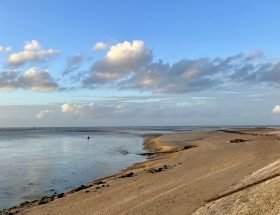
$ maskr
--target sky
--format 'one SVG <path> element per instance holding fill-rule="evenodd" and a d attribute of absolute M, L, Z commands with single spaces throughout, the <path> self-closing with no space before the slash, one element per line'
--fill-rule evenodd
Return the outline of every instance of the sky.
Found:
<path fill-rule="evenodd" d="M 232 1 L 216 0 L 212 1 L 192 0 L 141 1 L 129 0 L 116 1 L 74 0 L 47 1 L 35 0 L 1 0 L 0 8 L 0 127 L 65 126 L 96 126 L 191 125 L 278 125 L 280 121 L 280 30 L 278 26 L 280 18 L 280 3 L 272 0 L 261 1 L 241 0 Z"/>

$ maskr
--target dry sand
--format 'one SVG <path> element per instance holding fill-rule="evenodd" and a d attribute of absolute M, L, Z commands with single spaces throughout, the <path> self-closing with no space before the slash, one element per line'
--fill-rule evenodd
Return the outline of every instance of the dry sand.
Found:
<path fill-rule="evenodd" d="M 17 211 L 23 215 L 64 215 L 97 215 L 101 214 L 108 215 L 124 214 L 128 215 L 137 214 L 166 214 L 170 215 L 193 214 L 278 214 L 276 213 L 265 213 L 260 204 L 254 213 L 250 213 L 254 207 L 254 201 L 247 196 L 252 192 L 258 192 L 257 186 L 261 186 L 262 192 L 266 189 L 265 185 L 270 182 L 273 191 L 277 188 L 279 192 L 273 192 L 270 197 L 280 193 L 280 185 L 274 181 L 280 180 L 278 176 L 278 163 L 280 172 L 280 161 L 276 161 L 280 158 L 280 144 L 279 133 L 269 129 L 257 129 L 253 130 L 236 130 L 232 132 L 219 131 L 199 132 L 189 132 L 165 135 L 157 137 L 149 137 L 146 142 L 145 147 L 158 154 L 149 161 L 135 165 L 119 174 L 102 179 L 102 183 L 97 181 L 90 183 L 87 188 L 83 187 L 78 192 L 67 193 L 65 197 L 57 198 L 49 203 L 35 206 L 27 205 L 10 210 L 11 213 Z M 240 204 L 241 192 L 246 192 L 246 199 L 251 205 L 246 208 L 246 200 L 242 211 L 239 207 L 239 213 L 234 213 Z M 270 201 L 270 207 L 277 203 L 278 196 L 275 201 Z M 256 198 L 262 198 L 261 194 L 255 194 Z M 262 202 L 268 202 L 269 198 L 263 198 Z M 257 180 L 261 183 L 254 184 Z M 274 179 L 269 177 L 275 175 Z M 262 181 L 265 177 L 268 180 Z M 267 207 L 265 211 L 270 211 Z"/>

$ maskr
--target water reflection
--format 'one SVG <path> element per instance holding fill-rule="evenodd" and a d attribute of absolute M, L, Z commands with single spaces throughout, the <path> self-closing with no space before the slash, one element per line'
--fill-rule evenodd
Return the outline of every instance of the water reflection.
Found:
<path fill-rule="evenodd" d="M 5 131 L 5 134 L 0 132 L 1 139 L 0 144 L 0 209 L 13 206 L 23 201 L 41 197 L 42 195 L 51 194 L 54 192 L 62 192 L 72 187 L 78 186 L 91 180 L 97 178 L 113 173 L 133 163 L 143 161 L 144 158 L 135 154 L 142 152 L 142 138 L 128 134 L 122 135 L 117 134 L 99 133 L 89 133 L 91 134 L 56 132 L 55 134 L 46 132 L 32 135 L 22 135 L 21 138 L 9 138 L 9 132 Z M 87 140 L 87 135 L 95 137 Z"/>

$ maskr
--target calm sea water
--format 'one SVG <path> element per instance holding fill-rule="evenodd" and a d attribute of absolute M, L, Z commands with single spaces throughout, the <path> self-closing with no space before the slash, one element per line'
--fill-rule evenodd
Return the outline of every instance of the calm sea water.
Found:
<path fill-rule="evenodd" d="M 136 135 L 130 134 L 121 134 L 109 130 L 103 131 L 91 129 L 84 129 L 80 128 L 72 129 L 56 128 L 58 129 L 45 128 L 33 130 L 34 129 L 0 129 L 0 209 L 10 207 L 27 200 L 37 199 L 45 195 L 49 195 L 55 192 L 62 192 L 73 187 L 81 185 L 94 179 L 114 173 L 134 163 L 143 161 L 145 158 L 136 154 L 143 152 L 142 147 L 142 138 Z M 88 135 L 91 139 L 87 140 Z"/>
<path fill-rule="evenodd" d="M 167 133 L 181 131 L 214 129 L 214 127 L 122 127 L 120 128 L 37 128 L 34 132 L 33 128 L 0 128 L 0 209 L 10 207 L 18 204 L 24 201 L 38 199 L 45 195 L 50 195 L 55 192 L 59 193 L 101 177 L 112 174 L 137 162 L 144 161 L 146 158 L 137 154 L 144 152 L 142 147 L 143 140 L 141 135 L 151 133 Z M 91 137 L 88 141 L 87 136 Z"/>

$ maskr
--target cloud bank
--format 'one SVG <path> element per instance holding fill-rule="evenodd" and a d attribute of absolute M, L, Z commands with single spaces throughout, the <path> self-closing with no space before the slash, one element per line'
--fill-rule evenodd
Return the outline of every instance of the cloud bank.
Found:
<path fill-rule="evenodd" d="M 44 49 L 36 39 L 26 43 L 22 51 L 10 54 L 7 62 L 12 66 L 10 72 L 4 72 L 0 73 L 1 89 L 15 89 L 19 88 L 37 91 L 53 91 L 58 88 L 58 84 L 63 85 L 61 89 L 78 89 L 83 88 L 92 89 L 108 87 L 117 90 L 132 90 L 141 92 L 145 91 L 156 94 L 175 94 L 188 93 L 200 91 L 217 90 L 221 91 L 226 90 L 245 89 L 250 86 L 280 87 L 280 62 L 267 60 L 262 52 L 255 50 L 248 54 L 241 53 L 226 57 L 188 59 L 184 58 L 172 63 L 166 62 L 162 59 L 156 60 L 152 50 L 146 46 L 145 42 L 141 40 L 125 41 L 110 46 L 106 43 L 102 42 L 97 42 L 93 48 L 97 50 L 103 49 L 107 49 L 104 57 L 91 63 L 88 67 L 88 59 L 92 58 L 79 54 L 75 54 L 67 58 L 65 68 L 57 74 L 60 82 L 57 84 L 45 69 L 39 69 L 35 74 L 21 74 L 14 70 L 22 65 L 49 60 L 61 52 L 55 49 Z M 1 46 L 3 51 L 10 51 L 10 48 Z"/>
<path fill-rule="evenodd" d="M 44 121 L 55 120 L 60 122 L 83 123 L 86 125 L 104 125 L 111 126 L 115 123 L 115 125 L 120 125 L 119 123 L 135 125 L 159 125 L 181 124 L 183 125 L 202 124 L 206 122 L 210 124 L 223 124 L 243 122 L 244 123 L 262 123 L 269 121 L 279 121 L 275 115 L 271 113 L 271 103 L 269 97 L 265 95 L 260 96 L 264 99 L 258 100 L 250 99 L 250 97 L 231 94 L 211 97 L 201 97 L 185 95 L 177 95 L 173 96 L 165 95 L 126 97 L 115 97 L 104 99 L 90 99 L 87 101 L 76 101 L 42 107 L 42 110 L 53 110 L 55 111 L 47 116 Z"/>
<path fill-rule="evenodd" d="M 182 59 L 172 64 L 166 63 L 162 60 L 155 61 L 153 55 L 152 50 L 147 47 L 143 41 L 139 40 L 135 40 L 131 42 L 127 41 L 111 46 L 104 58 L 93 63 L 83 82 L 84 88 L 97 88 L 101 86 L 105 86 L 114 87 L 118 89 L 131 89 L 141 91 L 148 91 L 156 93 L 184 93 L 207 90 L 213 88 L 229 88 L 241 84 L 260 84 L 260 83 L 280 85 L 280 63 L 263 62 L 264 55 L 259 51 L 255 50 L 248 54 L 241 53 L 223 58 L 218 57 L 214 58 Z"/>

